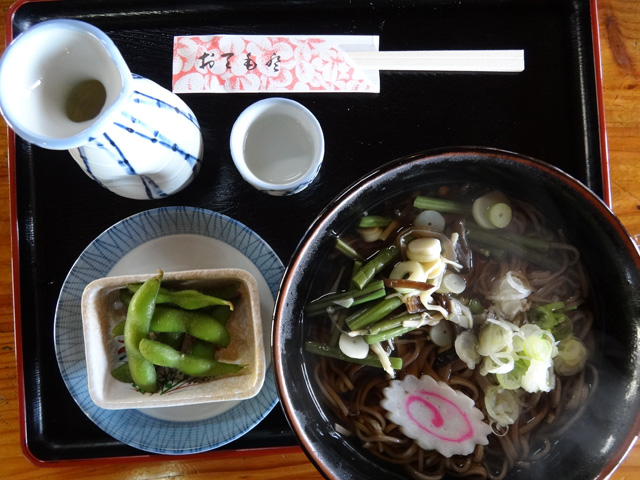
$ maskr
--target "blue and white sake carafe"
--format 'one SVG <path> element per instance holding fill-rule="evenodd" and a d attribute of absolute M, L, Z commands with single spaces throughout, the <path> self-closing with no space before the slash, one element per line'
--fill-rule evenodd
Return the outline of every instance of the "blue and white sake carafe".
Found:
<path fill-rule="evenodd" d="M 0 111 L 9 126 L 24 140 L 46 149 L 67 150 L 86 174 L 101 185 L 120 196 L 133 199 L 157 199 L 176 193 L 189 184 L 199 170 L 203 152 L 203 143 L 198 120 L 185 102 L 172 92 L 147 79 L 132 74 L 115 44 L 104 32 L 85 22 L 63 19 L 45 21 L 30 27 L 8 46 L 0 60 Z"/>

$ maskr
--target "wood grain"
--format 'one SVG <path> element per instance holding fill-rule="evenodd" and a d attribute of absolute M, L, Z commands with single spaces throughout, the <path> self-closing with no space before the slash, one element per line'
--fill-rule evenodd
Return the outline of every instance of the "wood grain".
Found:
<path fill-rule="evenodd" d="M 62 478 L 125 479 L 133 478 L 140 479 L 177 477 L 188 479 L 217 478 L 258 480 L 290 478 L 300 479 L 322 478 L 300 450 L 284 454 L 269 454 L 249 452 L 232 458 L 211 458 L 206 455 L 168 461 L 159 458 L 153 461 L 133 463 L 108 463 L 39 467 L 32 464 L 23 454 L 20 443 L 20 422 L 13 325 L 11 272 L 10 221 L 10 205 L 7 161 L 0 162 L 0 471 L 8 478 L 16 480 L 37 478 L 44 480 Z M 600 30 L 606 127 L 608 136 L 612 206 L 632 237 L 640 241 L 640 4 L 637 0 L 599 0 L 598 21 Z M 640 478 L 640 445 L 637 445 L 611 478 L 617 480 Z M 7 158 L 7 137 L 3 127 L 0 136 L 0 156 Z M 11 0 L 0 0 L 0 15 L 4 20 L 11 4 Z M 0 25 L 0 38 L 4 38 L 4 21 Z"/>

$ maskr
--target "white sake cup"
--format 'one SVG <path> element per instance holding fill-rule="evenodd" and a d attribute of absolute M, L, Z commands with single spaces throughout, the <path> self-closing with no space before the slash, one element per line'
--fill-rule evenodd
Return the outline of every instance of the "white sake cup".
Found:
<path fill-rule="evenodd" d="M 320 124 L 312 113 L 300 103 L 284 98 L 270 98 L 254 103 L 244 110 L 233 125 L 230 138 L 231 155 L 236 167 L 244 180 L 260 191 L 277 196 L 292 195 L 299 192 L 308 186 L 316 176 L 322 164 L 324 153 L 324 137 Z"/>

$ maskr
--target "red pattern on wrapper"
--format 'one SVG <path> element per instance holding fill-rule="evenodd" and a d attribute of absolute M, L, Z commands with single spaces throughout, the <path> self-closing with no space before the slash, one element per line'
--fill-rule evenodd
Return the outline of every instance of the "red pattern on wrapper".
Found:
<path fill-rule="evenodd" d="M 353 62 L 338 43 L 341 37 L 285 36 L 267 36 L 213 35 L 209 36 L 179 36 L 174 38 L 173 65 L 173 89 L 175 93 L 202 92 L 222 93 L 239 92 L 365 92 L 374 93 L 377 87 Z"/>

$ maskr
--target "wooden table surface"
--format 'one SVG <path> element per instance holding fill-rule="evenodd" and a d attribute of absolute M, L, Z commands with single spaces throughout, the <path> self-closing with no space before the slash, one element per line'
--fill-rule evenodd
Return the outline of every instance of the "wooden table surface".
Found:
<path fill-rule="evenodd" d="M 37 478 L 41 479 L 64 478 L 122 479 L 129 478 L 142 479 L 172 477 L 246 479 L 321 478 L 302 452 L 296 449 L 285 453 L 271 454 L 250 452 L 233 458 L 211 458 L 206 455 L 168 461 L 160 457 L 152 461 L 118 464 L 112 463 L 39 467 L 32 464 L 23 454 L 20 441 L 19 408 L 13 323 L 8 168 L 6 160 L 0 162 L 0 474 L 13 480 Z M 640 2 L 636 0 L 599 0 L 598 11 L 601 45 L 606 127 L 608 136 L 612 205 L 613 209 L 636 242 L 640 242 Z M 631 452 L 611 478 L 615 480 L 640 479 L 640 442 Z M 0 157 L 7 159 L 7 137 L 3 122 L 0 137 Z M 5 18 L 13 0 L 0 0 L 0 18 Z M 5 23 L 0 21 L 0 40 L 5 38 Z"/>

